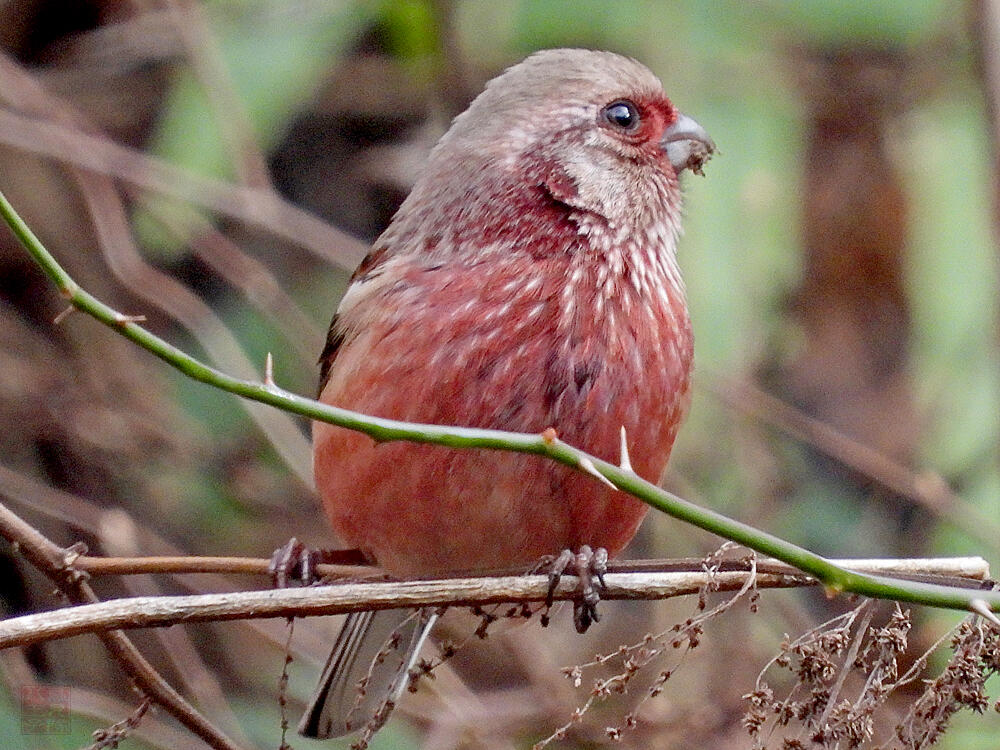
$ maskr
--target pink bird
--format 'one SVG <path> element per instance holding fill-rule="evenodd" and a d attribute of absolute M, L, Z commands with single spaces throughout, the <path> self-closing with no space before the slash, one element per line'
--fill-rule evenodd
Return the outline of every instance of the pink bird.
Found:
<path fill-rule="evenodd" d="M 331 324 L 322 364 L 320 399 L 325 403 L 395 420 L 540 433 L 551 426 L 565 442 L 617 463 L 623 428 L 633 469 L 646 480 L 659 481 L 688 405 L 693 343 L 684 288 L 674 252 L 681 219 L 680 171 L 700 168 L 715 147 L 703 129 L 673 106 L 653 73 L 634 60 L 608 52 L 562 49 L 537 52 L 492 80 L 439 141 L 409 196 L 356 272 Z M 314 427 L 315 481 L 336 534 L 394 575 L 405 577 L 533 564 L 546 555 L 601 549 L 614 556 L 631 540 L 647 509 L 643 503 L 579 472 L 536 456 L 402 443 L 379 444 L 357 432 L 317 422 Z M 428 628 L 422 620 L 393 611 L 350 615 L 298 731 L 310 736 L 330 736 L 380 726 L 405 682 L 405 673 Z M 373 660 L 394 630 L 404 644 L 368 677 Z M 596 613 L 592 607 L 577 610 L 577 625 L 585 628 Z"/>

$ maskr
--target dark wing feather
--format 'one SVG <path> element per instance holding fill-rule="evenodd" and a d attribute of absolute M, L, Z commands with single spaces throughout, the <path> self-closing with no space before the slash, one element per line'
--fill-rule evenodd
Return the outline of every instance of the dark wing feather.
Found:
<path fill-rule="evenodd" d="M 325 345 L 319 360 L 321 366 L 318 393 L 321 394 L 329 379 L 330 372 L 340 347 L 344 343 L 345 335 L 338 325 L 339 316 L 335 313 L 331 321 L 328 331 Z M 367 254 L 350 279 L 349 286 L 358 283 L 363 283 L 378 273 L 378 268 L 386 258 L 387 254 L 386 248 L 376 246 Z"/>
<path fill-rule="evenodd" d="M 338 315 L 334 313 L 328 332 L 325 345 L 319 360 L 320 368 L 320 376 L 319 381 L 318 394 L 321 394 L 328 381 L 331 369 L 339 349 L 344 340 L 344 333 L 338 328 Z"/>

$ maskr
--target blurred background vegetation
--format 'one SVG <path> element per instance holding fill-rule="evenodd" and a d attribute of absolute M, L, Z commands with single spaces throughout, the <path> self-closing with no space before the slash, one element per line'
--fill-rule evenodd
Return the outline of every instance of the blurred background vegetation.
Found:
<path fill-rule="evenodd" d="M 997 3 L 938 0 L 616 0 L 341 0 L 11 0 L 0 5 L 0 188 L 83 286 L 122 311 L 144 314 L 158 334 L 231 372 L 252 376 L 272 351 L 280 384 L 311 396 L 322 338 L 350 270 L 401 201 L 430 146 L 489 78 L 539 47 L 582 46 L 628 53 L 656 71 L 674 102 L 706 127 L 721 148 L 703 179 L 686 175 L 686 222 L 680 253 L 696 332 L 695 400 L 665 483 L 680 494 L 831 556 L 981 555 L 1000 565 L 1000 356 L 997 326 L 996 96 L 1000 85 L 1000 10 Z M 83 539 L 96 554 L 189 553 L 265 556 L 293 535 L 320 547 L 334 544 L 310 494 L 306 426 L 187 380 L 80 315 L 52 324 L 64 303 L 6 232 L 0 237 L 0 497 L 62 545 Z M 526 747 L 555 730 L 586 699 L 558 671 L 687 616 L 692 602 L 618 605 L 587 638 L 569 637 L 562 619 L 545 633 L 533 623 L 494 647 L 497 672 L 461 689 L 445 678 L 409 699 L 375 747 Z M 764 593 L 760 611 L 715 622 L 658 699 L 643 704 L 638 728 L 622 736 L 627 747 L 748 747 L 741 699 L 786 632 L 795 635 L 838 610 L 816 594 Z M 282 623 L 180 628 L 134 636 L 152 660 L 218 724 L 249 747 L 279 746 L 277 686 L 286 634 Z M 127 717 L 135 697 L 92 638 L 82 638 L 1 656 L 0 737 L 6 747 L 79 747 L 92 729 Z M 33 683 L 71 686 L 72 733 L 26 734 L 18 696 Z M 705 555 L 719 542 L 665 518 L 649 518 L 628 554 L 634 557 Z M 0 546 L 2 607 L 8 615 L 55 606 L 49 587 L 8 548 Z M 294 721 L 337 623 L 297 622 L 290 694 Z M 193 578 L 96 582 L 102 596 L 213 590 L 250 584 Z M 636 695 L 595 710 L 556 747 L 599 747 Z M 941 748 L 995 747 L 996 715 L 960 717 Z M 157 714 L 122 747 L 200 747 Z M 911 641 L 917 654 L 958 621 L 955 614 L 920 611 Z M 905 694 L 877 729 L 876 740 L 886 742 L 907 701 Z"/>

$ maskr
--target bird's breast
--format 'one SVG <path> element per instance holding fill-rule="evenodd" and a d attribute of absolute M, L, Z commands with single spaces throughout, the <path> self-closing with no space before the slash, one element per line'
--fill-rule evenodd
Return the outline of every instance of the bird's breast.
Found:
<path fill-rule="evenodd" d="M 606 460 L 619 461 L 621 429 L 625 429 L 632 466 L 642 477 L 656 482 L 664 467 L 686 406 L 691 358 L 691 334 L 682 291 L 664 278 L 662 291 L 623 258 L 602 265 L 569 255 L 519 263 L 517 257 L 469 268 L 412 268 L 400 277 L 369 322 L 340 350 L 322 400 L 369 414 L 410 421 L 536 432 L 552 427 L 562 439 Z M 397 572 L 414 573 L 506 565 L 588 543 L 616 552 L 632 537 L 646 506 L 587 477 L 538 457 L 405 444 L 374 445 L 366 437 L 324 424 L 315 426 L 317 484 L 335 527 L 349 542 L 367 549 L 384 565 Z"/>

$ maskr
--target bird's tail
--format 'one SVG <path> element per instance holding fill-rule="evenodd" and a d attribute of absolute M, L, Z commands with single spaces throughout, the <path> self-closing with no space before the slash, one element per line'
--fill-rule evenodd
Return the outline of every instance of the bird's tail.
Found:
<path fill-rule="evenodd" d="M 384 724 L 408 682 L 408 673 L 415 663 L 419 652 L 438 616 L 428 611 L 382 610 L 354 613 L 348 615 L 327 661 L 316 689 L 298 726 L 298 732 L 303 736 L 321 739 L 340 736 L 362 730 L 370 736 Z"/>

